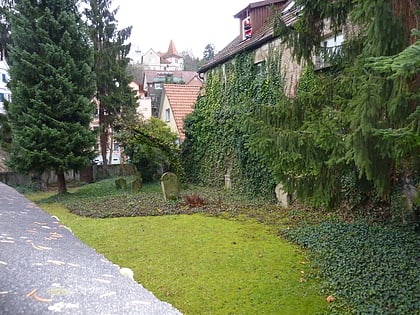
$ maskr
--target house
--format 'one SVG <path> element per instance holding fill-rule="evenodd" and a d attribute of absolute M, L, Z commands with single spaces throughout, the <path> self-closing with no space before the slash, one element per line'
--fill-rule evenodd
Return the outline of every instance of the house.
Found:
<path fill-rule="evenodd" d="M 233 16 L 239 20 L 239 33 L 237 37 L 209 61 L 198 69 L 201 78 L 205 80 L 207 73 L 220 66 L 223 68 L 225 64 L 231 61 L 238 55 L 245 52 L 253 52 L 255 55 L 254 64 L 263 64 L 273 48 L 277 49 L 282 55 L 280 70 L 283 76 L 285 85 L 285 94 L 291 97 L 296 95 L 299 79 L 304 65 L 296 62 L 292 57 L 291 51 L 274 33 L 274 17 L 278 14 L 287 27 L 294 24 L 299 15 L 300 9 L 293 0 L 266 0 L 249 4 Z M 325 37 L 323 44 L 325 50 L 330 50 L 339 49 L 344 39 L 343 34 L 335 34 L 327 28 L 324 33 Z M 314 56 L 314 63 L 318 69 L 328 65 L 323 56 Z"/>
<path fill-rule="evenodd" d="M 193 71 L 187 71 L 179 70 L 171 71 L 149 70 L 145 70 L 143 76 L 143 80 L 141 84 L 143 89 L 142 93 L 151 99 L 152 113 L 153 116 L 158 117 L 158 110 L 161 100 L 162 91 L 164 83 L 175 84 L 185 84 L 195 82 L 201 86 L 202 81 L 199 77 L 197 72 Z"/>
<path fill-rule="evenodd" d="M 178 70 L 182 70 L 184 69 L 183 58 L 176 50 L 174 42 L 171 39 L 167 52 L 163 53 L 160 54 L 162 64 L 166 64 L 165 68 L 163 69 L 168 70 L 174 70 L 172 71 Z"/>
<path fill-rule="evenodd" d="M 184 118 L 193 111 L 195 104 L 200 93 L 201 86 L 202 82 L 198 83 L 192 80 L 191 84 L 164 84 L 163 87 L 162 98 L 159 109 L 159 119 L 165 122 L 169 126 L 170 130 L 178 135 L 178 145 L 184 141 L 185 137 L 183 129 L 184 122 Z"/>
<path fill-rule="evenodd" d="M 162 66 L 161 67 L 161 62 L 160 55 L 151 48 L 150 49 L 146 51 L 146 53 L 142 55 L 142 60 L 141 64 L 146 68 L 152 70 L 161 70 Z"/>
<path fill-rule="evenodd" d="M 139 83 L 135 81 L 130 82 L 129 86 L 135 94 L 137 104 L 136 111 L 139 116 L 145 120 L 150 119 L 152 116 L 159 117 L 158 110 L 164 85 L 167 83 L 174 83 L 170 85 L 178 86 L 182 91 L 182 86 L 187 84 L 191 86 L 201 86 L 202 82 L 197 73 L 192 71 L 171 71 L 149 70 L 145 70 L 143 74 L 143 83 Z M 118 142 L 114 140 L 113 130 L 109 129 L 109 140 L 107 146 L 107 150 L 108 164 L 120 164 L 123 151 Z M 182 130 L 182 121 L 177 117 L 184 117 L 177 106 L 175 110 L 171 116 L 177 119 L 172 121 L 177 123 L 173 127 L 174 132 L 179 133 L 178 130 Z M 91 128 L 95 130 L 99 130 L 99 118 L 97 113 L 91 123 Z M 100 154 L 93 160 L 97 164 L 103 164 L 102 156 Z M 100 152 L 100 145 L 99 140 L 95 148 L 97 152 Z M 198 98 L 196 94 L 195 99 Z M 111 159 L 109 157 L 111 153 Z"/>
<path fill-rule="evenodd" d="M 9 71 L 9 67 L 7 62 L 5 58 L 4 59 L 4 54 L 1 54 L 0 59 L 0 114 L 5 114 L 6 112 L 4 105 L 5 100 L 6 101 L 10 102 L 11 100 L 11 92 L 7 85 L 8 81 L 10 80 Z"/>
<path fill-rule="evenodd" d="M 145 120 L 150 119 L 152 115 L 152 109 L 151 98 L 146 96 L 146 94 L 143 88 L 142 84 L 139 83 L 135 81 L 132 81 L 129 85 L 132 90 L 135 94 L 136 101 L 138 105 L 137 104 L 136 110 L 137 114 Z"/>
<path fill-rule="evenodd" d="M 254 70 L 263 72 L 266 64 L 268 64 L 270 55 L 275 53 L 281 55 L 281 59 L 278 64 L 272 64 L 277 67 L 276 72 L 282 75 L 284 94 L 289 97 L 293 97 L 297 95 L 299 81 L 302 73 L 305 66 L 304 62 L 300 63 L 293 58 L 292 51 L 283 40 L 276 35 L 276 23 L 280 21 L 287 27 L 293 27 L 298 19 L 302 8 L 296 5 L 296 2 L 291 0 L 268 0 L 251 3 L 234 15 L 238 22 L 238 32 L 236 37 L 223 49 L 205 64 L 198 69 L 198 73 L 204 81 L 212 74 L 217 74 L 215 78 L 227 81 L 229 66 L 235 63 L 237 57 L 243 54 L 247 54 L 253 61 L 256 66 Z M 287 192 L 283 191 L 283 183 L 277 183 L 276 191 L 276 195 L 280 202 L 286 206 L 290 203 L 291 197 Z M 225 186 L 230 188 L 231 182 L 231 160 L 235 159 L 225 153 L 225 165 L 223 170 L 225 173 Z M 335 46 L 341 44 L 343 37 L 336 37 L 331 33 L 323 33 L 327 36 L 333 36 L 333 40 L 326 38 L 323 46 L 334 49 Z M 319 56 L 319 67 L 326 66 L 322 56 Z M 243 86 L 244 89 L 252 91 L 253 86 Z M 229 104 L 220 104 L 225 107 L 229 107 Z M 272 175 L 268 174 L 267 178 Z"/>
<path fill-rule="evenodd" d="M 184 68 L 184 62 L 183 58 L 177 51 L 174 43 L 171 39 L 167 52 L 163 53 L 159 52 L 155 52 L 153 49 L 149 49 L 142 57 L 142 61 L 141 63 L 145 69 L 151 70 L 168 71 L 182 71 Z"/>
<path fill-rule="evenodd" d="M 106 152 L 107 162 L 108 165 L 117 164 L 121 164 L 121 157 L 122 151 L 118 143 L 114 139 L 114 133 L 112 128 L 109 128 L 108 132 L 109 136 L 108 141 L 106 148 Z M 101 154 L 101 146 L 99 136 L 99 127 L 100 129 L 99 120 L 99 102 L 96 98 L 92 100 L 96 107 L 96 111 L 94 116 L 90 124 L 90 128 L 95 131 L 98 135 L 97 143 L 95 145 L 95 150 L 97 154 L 93 161 L 95 164 L 102 165 L 103 163 L 103 158 Z"/>

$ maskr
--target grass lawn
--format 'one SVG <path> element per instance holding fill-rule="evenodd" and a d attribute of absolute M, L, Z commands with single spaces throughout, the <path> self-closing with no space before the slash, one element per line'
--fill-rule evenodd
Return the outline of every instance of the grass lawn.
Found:
<path fill-rule="evenodd" d="M 63 223 L 71 228 L 79 238 L 115 263 L 133 269 L 136 280 L 162 300 L 169 302 L 185 314 L 253 314 L 341 314 L 420 315 L 420 224 L 401 225 L 394 221 L 377 221 L 377 209 L 357 209 L 353 212 L 313 209 L 296 204 L 287 210 L 266 199 L 250 199 L 230 191 L 194 186 L 184 187 L 182 200 L 165 202 L 158 184 L 144 186 L 139 193 L 116 189 L 114 178 L 81 187 L 64 196 L 54 196 L 52 192 L 26 195 L 47 211 L 59 217 Z M 327 296 L 335 301 L 326 303 Z"/>
<path fill-rule="evenodd" d="M 205 211 L 210 206 L 184 214 L 160 215 L 148 215 L 137 207 L 137 203 L 144 201 L 148 208 L 158 209 L 163 212 L 171 212 L 178 213 L 173 204 L 163 203 L 158 197 L 159 189 L 155 187 L 146 187 L 138 195 L 113 189 L 113 181 L 106 181 L 101 184 L 86 185 L 58 202 L 55 198 L 45 199 L 50 195 L 41 193 L 27 196 L 48 212 L 59 217 L 80 239 L 118 265 L 133 269 L 136 280 L 162 300 L 167 301 L 186 315 L 207 314 L 217 315 L 236 314 L 313 314 L 326 312 L 327 308 L 326 296 L 320 296 L 320 283 L 311 274 L 311 268 L 306 256 L 298 247 L 277 236 L 275 230 L 257 221 L 260 209 L 255 214 L 257 220 L 244 218 L 239 215 L 239 220 L 227 220 L 228 215 L 224 212 L 217 217 L 205 215 Z M 130 196 L 135 199 L 130 199 L 137 212 L 136 217 L 114 217 L 112 210 L 121 213 L 121 208 L 127 207 L 127 200 Z M 65 204 L 77 213 L 76 205 L 91 218 L 70 213 Z M 106 218 L 97 218 L 102 208 L 107 212 Z M 237 201 L 235 211 L 242 212 L 241 202 Z M 227 203 L 220 203 L 220 208 L 226 211 Z M 92 214 L 86 209 L 86 205 L 92 205 Z M 154 204 L 147 203 L 154 200 Z"/>

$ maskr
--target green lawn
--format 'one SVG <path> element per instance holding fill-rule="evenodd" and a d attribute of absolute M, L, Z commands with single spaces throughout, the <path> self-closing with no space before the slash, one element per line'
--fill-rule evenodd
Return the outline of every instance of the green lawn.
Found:
<path fill-rule="evenodd" d="M 79 238 L 115 263 L 134 270 L 136 280 L 162 300 L 169 302 L 185 314 L 253 314 L 341 314 L 420 315 L 420 235 L 417 224 L 403 225 L 392 222 L 375 222 L 368 214 L 350 220 L 347 213 L 308 208 L 297 204 L 285 210 L 268 199 L 249 198 L 230 191 L 195 186 L 183 187 L 183 200 L 164 202 L 159 184 L 145 185 L 139 193 L 116 189 L 114 178 L 76 188 L 64 196 L 54 196 L 52 192 L 26 195 L 47 211 L 59 217 L 63 223 L 71 228 Z M 330 303 L 325 301 L 330 294 L 334 301 Z"/>
<path fill-rule="evenodd" d="M 324 313 L 327 309 L 326 297 L 320 295 L 320 283 L 311 275 L 310 265 L 303 252 L 293 245 L 278 237 L 272 228 L 250 219 L 230 220 L 198 213 L 190 214 L 110 218 L 103 219 L 82 217 L 71 213 L 59 203 L 51 201 L 39 205 L 50 213 L 59 217 L 62 222 L 73 230 L 76 236 L 118 265 L 131 268 L 134 272 L 136 280 L 162 300 L 167 301 L 186 315 L 207 314 L 217 315 L 236 314 L 282 314 L 287 315 Z M 49 195 L 35 195 L 27 196 L 36 201 Z M 79 196 L 86 196 L 82 191 L 71 196 L 72 202 Z"/>

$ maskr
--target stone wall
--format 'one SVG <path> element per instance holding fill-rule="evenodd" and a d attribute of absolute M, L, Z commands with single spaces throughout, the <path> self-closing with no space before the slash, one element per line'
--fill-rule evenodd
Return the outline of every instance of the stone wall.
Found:
<path fill-rule="evenodd" d="M 294 62 L 291 51 L 285 44 L 282 44 L 280 38 L 262 46 L 255 51 L 255 56 L 254 63 L 259 63 L 265 61 L 271 52 L 275 51 L 281 54 L 281 62 L 279 71 L 280 71 L 284 81 L 284 92 L 286 96 L 291 97 L 295 97 L 297 92 L 298 84 L 302 70 L 303 66 L 302 64 L 298 64 L 295 60 Z"/>

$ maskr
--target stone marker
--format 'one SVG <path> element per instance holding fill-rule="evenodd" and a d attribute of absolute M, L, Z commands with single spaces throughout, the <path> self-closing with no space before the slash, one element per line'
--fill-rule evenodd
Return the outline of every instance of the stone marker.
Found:
<path fill-rule="evenodd" d="M 125 179 L 124 178 L 120 178 L 115 180 L 115 184 L 117 189 L 124 189 L 124 191 L 127 187 L 127 184 Z"/>
<path fill-rule="evenodd" d="M 232 183 L 231 179 L 230 174 L 226 174 L 224 177 L 225 181 L 225 189 L 226 189 L 230 190 L 232 187 Z"/>
<path fill-rule="evenodd" d="M 136 176 L 134 180 L 131 183 L 131 191 L 134 192 L 139 192 L 142 187 L 142 178 L 140 176 Z"/>
<path fill-rule="evenodd" d="M 161 185 L 165 201 L 166 200 L 175 200 L 179 198 L 180 198 L 180 187 L 177 175 L 168 171 L 161 176 L 160 182 L 161 180 Z"/>
<path fill-rule="evenodd" d="M 294 197 L 290 194 L 284 191 L 283 185 L 280 183 L 276 185 L 275 192 L 277 198 L 280 205 L 287 208 L 288 207 L 291 205 L 293 198 Z"/>

